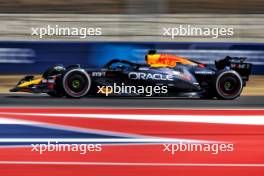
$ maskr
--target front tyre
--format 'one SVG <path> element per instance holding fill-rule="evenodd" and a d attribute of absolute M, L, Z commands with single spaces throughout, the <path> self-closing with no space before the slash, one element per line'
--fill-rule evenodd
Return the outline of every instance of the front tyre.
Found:
<path fill-rule="evenodd" d="M 63 77 L 63 83 L 62 81 L 64 91 L 66 95 L 67 96 L 73 98 L 80 98 L 84 96 L 89 92 L 91 85 L 91 79 L 89 75 L 86 71 L 82 69 L 76 68 L 77 69 L 73 69 L 66 72 Z"/>
<path fill-rule="evenodd" d="M 243 88 L 243 82 L 240 76 L 236 71 L 232 70 L 228 70 L 228 71 L 220 71 L 216 79 L 216 91 L 218 98 L 222 99 L 226 99 L 229 100 L 234 99 L 240 96 L 241 93 Z"/>

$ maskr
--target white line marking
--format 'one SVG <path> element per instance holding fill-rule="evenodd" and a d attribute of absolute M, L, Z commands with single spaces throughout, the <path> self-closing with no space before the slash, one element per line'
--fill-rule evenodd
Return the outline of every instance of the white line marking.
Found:
<path fill-rule="evenodd" d="M 198 140 L 180 139 L 160 138 L 146 138 L 128 139 L 106 138 L 62 138 L 0 138 L 0 142 L 18 142 L 16 143 L 23 142 L 99 142 L 97 143 L 104 142 L 128 142 L 126 143 L 135 142 L 143 142 L 152 143 L 150 142 L 157 143 L 177 143 L 181 142 L 183 143 L 187 142 L 198 143 L 204 142 L 202 143 L 212 143 L 212 142 L 216 143 L 214 141 Z"/>
<path fill-rule="evenodd" d="M 2 124 L 7 125 L 5 124 L 12 125 L 10 124 L 15 125 L 41 125 L 41 122 L 36 122 L 24 120 L 17 119 L 13 119 L 0 117 L 0 124 Z"/>
<path fill-rule="evenodd" d="M 224 163 L 218 163 L 214 164 L 210 163 L 147 163 L 127 162 L 60 162 L 40 161 L 42 162 L 34 161 L 0 161 L 0 164 L 12 164 L 19 165 L 23 164 L 34 165 L 100 165 L 119 166 L 180 166 L 203 167 L 264 167 L 264 164 L 259 164 L 253 163 L 255 164 L 244 163 L 246 164 L 240 163 L 234 163 L 230 164 Z"/>
<path fill-rule="evenodd" d="M 16 119 L 12 119 L 15 125 L 16 124 L 23 124 L 33 126 L 37 126 L 43 128 L 55 129 L 60 130 L 64 130 L 77 132 L 86 133 L 91 133 L 104 135 L 108 135 L 122 137 L 137 137 L 142 138 L 147 136 L 145 135 L 141 135 L 133 134 L 118 132 L 109 131 L 96 129 L 87 128 L 83 128 L 69 125 L 64 125 L 52 123 L 44 122 L 39 122 L 31 120 L 24 120 Z M 10 119 L 10 117 L 0 117 L 5 122 L 5 119 Z M 6 121 L 7 122 L 8 122 L 8 120 Z M 3 124 L 5 124 L 4 122 Z"/>
<path fill-rule="evenodd" d="M 231 124 L 252 125 L 264 125 L 264 115 L 259 115 L 239 116 L 235 116 L 213 115 L 142 115 L 120 114 L 62 114 L 46 113 L 48 114 L 40 113 L 5 113 L 0 112 L 0 115 L 18 115 L 35 116 L 56 117 L 67 117 L 88 118 L 109 119 L 131 120 L 138 120 L 159 121 L 180 122 L 185 122 L 206 123 L 210 123 Z"/>
<path fill-rule="evenodd" d="M 126 136 L 126 139 L 131 138 L 130 140 L 137 138 L 137 139 L 141 139 L 143 140 L 141 141 L 130 141 L 128 142 L 132 142 L 149 143 L 147 144 L 156 143 L 154 144 L 161 143 L 159 139 L 168 140 L 168 141 L 173 138 L 156 137 L 154 136 L 141 135 L 125 133 L 108 131 L 91 129 L 83 128 L 85 129 L 69 126 L 68 126 L 53 124 L 38 122 L 29 121 L 27 120 L 11 119 L 0 117 L 0 125 L 2 121 L 3 123 L 1 124 L 21 124 L 38 126 L 42 128 L 48 128 L 52 129 L 65 130 L 65 128 L 70 131 L 80 132 L 87 133 L 92 133 L 106 135 L 110 135 L 114 136 L 123 137 L 124 140 Z M 37 139 L 44 140 L 41 142 L 47 142 L 55 139 L 53 138 L 32 138 L 24 139 L 24 141 L 20 138 L 12 138 L 8 139 L 4 138 L 0 138 L 0 142 L 33 142 L 29 139 Z M 178 139 L 174 138 L 172 139 L 176 141 L 172 141 L 170 142 L 177 143 L 182 142 L 203 143 L 219 143 L 216 141 L 199 140 L 185 139 L 182 138 Z M 60 138 L 58 142 L 63 142 L 69 142 L 70 138 L 69 138 L 65 141 L 64 140 L 64 138 Z M 86 141 L 81 140 L 76 142 L 89 142 L 86 137 Z M 101 143 L 102 142 L 113 142 L 111 141 L 106 141 L 102 139 Z M 120 143 L 126 143 L 126 141 L 120 141 Z M 147 142 L 142 139 L 149 139 Z M 156 139 L 158 141 L 151 141 L 151 139 L 155 140 Z M 112 138 L 106 138 L 110 140 Z M 164 143 L 170 143 L 165 141 Z M 123 144 L 118 144 L 121 145 Z"/>
<path fill-rule="evenodd" d="M 70 107 L 48 107 L 48 109 L 62 110 L 66 109 L 75 110 L 75 111 L 80 109 L 83 110 L 90 110 L 88 109 L 97 110 L 106 110 L 104 109 L 110 110 L 108 109 L 115 110 L 153 110 L 153 108 L 147 107 L 117 107 L 119 108 L 106 106 L 101 106 L 99 107 L 74 107 L 76 108 Z M 226 108 L 217 108 L 213 109 L 200 107 L 201 108 L 193 107 L 190 108 L 186 107 L 172 107 L 174 108 L 168 107 L 160 107 L 158 108 L 154 107 L 156 111 L 157 110 L 183 110 L 187 111 L 188 110 L 203 110 L 212 111 L 219 110 L 223 111 L 228 110 L 250 111 L 254 111 L 255 110 L 260 111 L 258 110 L 263 110 L 263 108 L 250 108 L 248 109 L 243 107 L 241 108 L 232 108 L 234 107 Z M 6 110 L 6 108 L 10 109 L 21 110 L 30 108 L 27 106 L 21 106 L 17 107 L 8 106 L 4 107 L 0 107 L 1 112 Z M 101 98 L 97 98 L 91 97 L 86 98 L 95 101 L 100 101 L 103 99 Z M 45 106 L 44 108 L 40 106 L 29 107 L 32 109 L 38 109 L 45 110 Z M 43 93 L 44 94 L 39 94 L 36 96 L 40 96 L 47 97 L 49 96 Z M 22 94 L 30 96 L 32 96 L 32 94 L 25 93 L 21 92 L 21 95 Z M 20 93 L 10 93 L 10 92 L 7 94 L 20 94 Z M 163 98 L 165 99 L 169 99 L 173 100 L 175 98 Z M 137 99 L 145 99 L 140 97 Z M 251 97 L 255 97 L 254 94 L 253 96 L 249 96 Z M 244 96 L 242 97 L 246 97 L 248 96 Z"/>
<path fill-rule="evenodd" d="M 32 121 L 24 120 L 11 119 L 5 118 L 0 117 L 0 124 L 21 124 L 38 126 L 42 128 L 48 128 L 52 129 L 65 130 L 65 128 L 70 131 L 74 131 L 86 133 L 92 133 L 106 135 L 110 135 L 114 136 L 123 137 L 122 139 L 110 138 L 103 138 L 99 139 L 89 138 L 84 138 L 78 139 L 74 138 L 73 140 L 70 138 L 26 138 L 23 139 L 19 138 L 0 138 L 0 142 L 46 142 L 50 141 L 61 142 L 114 142 L 118 143 L 118 142 L 122 143 L 137 142 L 142 144 L 144 142 L 149 144 L 153 143 L 157 144 L 158 143 L 177 143 L 182 142 L 203 143 L 219 143 L 216 141 L 198 140 L 179 138 L 169 138 L 141 135 L 122 133 L 117 133 L 110 131 L 106 131 L 100 130 L 75 128 L 70 126 L 63 126 L 55 124 L 50 124 L 38 122 L 36 123 Z"/>

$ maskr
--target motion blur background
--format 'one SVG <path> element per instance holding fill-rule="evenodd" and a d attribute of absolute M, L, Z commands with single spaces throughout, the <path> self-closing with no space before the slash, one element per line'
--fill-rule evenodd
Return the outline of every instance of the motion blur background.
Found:
<path fill-rule="evenodd" d="M 262 44 L 264 40 L 264 0 L 246 0 L 242 1 L 236 0 L 86 0 L 55 0 L 51 1 L 35 0 L 0 0 L 0 78 L 0 92 L 6 92 L 25 74 L 39 74 L 48 67 L 60 63 L 66 65 L 77 63 L 87 66 L 99 66 L 113 57 L 117 57 L 138 61 L 143 61 L 143 57 L 147 49 L 155 48 L 161 51 L 168 52 L 212 64 L 214 60 L 223 58 L 227 55 L 245 57 L 254 65 L 253 74 L 259 76 L 253 76 L 247 88 L 250 95 L 262 93 L 263 83 L 262 78 L 264 67 L 264 48 Z M 234 35 L 230 37 L 224 36 L 217 38 L 199 36 L 177 37 L 173 39 L 162 35 L 164 27 L 176 27 L 180 25 L 190 25 L 203 28 L 211 26 L 234 27 Z M 65 27 L 100 27 L 104 33 L 100 36 L 90 36 L 84 39 L 74 36 L 47 36 L 41 39 L 37 36 L 31 36 L 32 28 L 48 27 L 46 25 Z M 107 44 L 96 45 L 89 42 L 107 42 Z M 134 47 L 127 47 L 128 42 L 133 42 Z M 165 42 L 170 45 L 160 44 Z M 115 42 L 122 42 L 120 45 Z M 147 44 L 143 42 L 152 42 Z M 99 60 L 99 63 L 93 62 Z"/>
<path fill-rule="evenodd" d="M 259 13 L 263 13 L 264 8 L 262 0 L 242 0 L 244 1 L 236 0 L 54 0 L 50 1 L 36 0 L 0 0 L 0 11 L 3 13 L 70 13 L 77 14 L 75 13 L 98 14 L 104 14 L 108 13 L 115 14 L 135 14 L 142 13 L 140 14 L 151 13 L 167 13 L 171 14 L 180 13 L 214 13 L 229 14 L 236 13 L 247 14 L 251 13 L 255 14 Z"/>

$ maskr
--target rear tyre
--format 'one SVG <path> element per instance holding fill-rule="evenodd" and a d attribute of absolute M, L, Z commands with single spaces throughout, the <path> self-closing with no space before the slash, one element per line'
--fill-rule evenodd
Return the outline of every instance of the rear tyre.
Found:
<path fill-rule="evenodd" d="M 216 79 L 216 89 L 217 97 L 221 99 L 225 99 L 229 100 L 234 99 L 240 96 L 241 93 L 243 88 L 243 82 L 240 76 L 236 71 L 232 70 L 228 70 L 228 71 L 220 71 Z"/>
<path fill-rule="evenodd" d="M 63 77 L 63 78 L 62 82 L 64 91 L 67 97 L 74 98 L 80 98 L 85 96 L 89 92 L 91 85 L 91 79 L 89 75 L 86 71 L 82 69 L 77 68 L 75 69 L 74 69 L 67 71 Z"/>

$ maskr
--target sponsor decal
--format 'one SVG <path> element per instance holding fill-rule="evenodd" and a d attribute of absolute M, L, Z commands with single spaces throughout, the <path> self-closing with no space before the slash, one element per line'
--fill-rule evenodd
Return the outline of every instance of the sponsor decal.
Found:
<path fill-rule="evenodd" d="M 139 79 L 146 80 L 162 80 L 173 81 L 173 76 L 171 75 L 167 75 L 155 73 L 155 74 L 150 73 L 136 72 L 130 72 L 128 75 L 128 76 L 130 79 L 141 80 Z"/>
<path fill-rule="evenodd" d="M 105 76 L 106 73 L 104 72 L 92 72 L 92 76 L 95 77 L 101 77 Z"/>
<path fill-rule="evenodd" d="M 215 72 L 211 71 L 195 71 L 195 74 L 206 75 L 211 75 L 215 74 Z"/>

